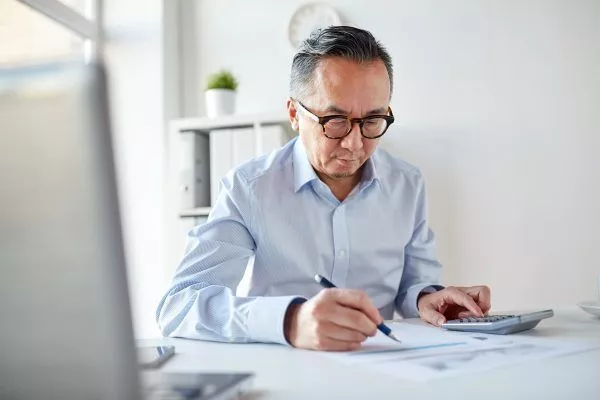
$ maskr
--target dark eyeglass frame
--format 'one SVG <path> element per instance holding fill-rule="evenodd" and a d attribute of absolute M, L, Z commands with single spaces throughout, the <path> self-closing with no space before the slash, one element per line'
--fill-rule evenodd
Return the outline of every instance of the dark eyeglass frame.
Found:
<path fill-rule="evenodd" d="M 391 107 L 388 106 L 388 111 L 389 115 L 371 115 L 361 118 L 351 118 L 345 115 L 329 115 L 321 117 L 315 114 L 311 111 L 299 101 L 295 99 L 293 99 L 303 111 L 307 113 L 314 121 L 319 123 L 322 127 L 324 136 L 330 139 L 339 140 L 344 138 L 349 135 L 353 128 L 355 123 L 359 124 L 361 136 L 367 139 L 375 139 L 379 138 L 385 134 L 389 127 L 395 120 Z M 333 119 L 347 119 L 350 123 L 350 128 L 343 136 L 335 137 L 328 136 L 325 131 L 325 124 Z M 382 133 L 376 136 L 364 136 L 363 129 L 364 122 L 376 118 L 383 118 L 387 124 Z"/>

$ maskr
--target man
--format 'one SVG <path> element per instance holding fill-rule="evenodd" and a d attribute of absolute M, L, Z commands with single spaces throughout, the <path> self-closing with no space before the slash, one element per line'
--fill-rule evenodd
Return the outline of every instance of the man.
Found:
<path fill-rule="evenodd" d="M 246 163 L 228 174 L 222 181 L 221 192 L 207 223 L 191 230 L 187 251 L 169 289 L 159 304 L 156 317 L 163 333 L 168 336 L 239 342 L 277 342 L 301 348 L 324 350 L 353 350 L 376 332 L 376 325 L 397 311 L 406 317 L 417 316 L 438 326 L 448 318 L 483 315 L 490 309 L 490 292 L 487 287 L 447 288 L 437 285 L 441 267 L 434 254 L 434 237 L 428 225 L 423 178 L 417 169 L 377 148 L 380 139 L 394 119 L 390 106 L 393 78 L 391 57 L 370 33 L 356 28 L 338 26 L 314 32 L 294 57 L 287 111 L 292 126 L 300 136 L 272 154 Z M 235 291 L 252 256 L 254 260 L 248 297 L 236 296 Z M 341 289 L 322 289 L 312 278 L 317 273 L 333 281 Z"/>

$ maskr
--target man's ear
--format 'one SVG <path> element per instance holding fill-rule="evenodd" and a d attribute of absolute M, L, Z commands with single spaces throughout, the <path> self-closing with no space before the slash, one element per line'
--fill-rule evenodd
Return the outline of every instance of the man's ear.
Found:
<path fill-rule="evenodd" d="M 299 129 L 298 114 L 295 101 L 293 99 L 289 98 L 288 99 L 286 103 L 288 115 L 289 120 L 293 130 L 298 131 Z"/>

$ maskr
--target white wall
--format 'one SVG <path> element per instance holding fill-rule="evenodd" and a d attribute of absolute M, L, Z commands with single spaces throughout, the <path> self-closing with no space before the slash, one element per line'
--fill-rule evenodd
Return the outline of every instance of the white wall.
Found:
<path fill-rule="evenodd" d="M 107 35 L 106 54 L 110 84 L 110 94 L 114 141 L 128 271 L 129 283 L 136 337 L 149 337 L 159 335 L 154 318 L 154 311 L 164 287 L 164 231 L 163 227 L 164 141 L 163 55 L 162 48 L 163 33 L 162 10 L 162 0 L 105 0 L 105 18 Z"/>
<path fill-rule="evenodd" d="M 600 234 L 600 159 L 595 157 L 600 148 L 600 2 L 595 0 L 559 1 L 478 1 L 474 0 L 432 1 L 339 1 L 328 2 L 340 11 L 346 23 L 369 29 L 387 46 L 395 61 L 396 89 L 392 103 L 398 122 L 385 138 L 384 147 L 422 168 L 428 182 L 432 224 L 438 235 L 440 257 L 445 265 L 444 280 L 446 284 L 491 284 L 496 308 L 560 306 L 596 296 L 594 278 L 600 271 Z M 286 40 L 288 18 L 303 1 L 231 0 L 197 1 L 197 81 L 186 91 L 187 102 L 202 107 L 200 84 L 208 73 L 225 66 L 240 77 L 238 112 L 247 113 L 282 108 L 287 94 L 289 68 L 293 53 Z M 197 115 L 197 109 L 187 109 L 188 115 Z"/>

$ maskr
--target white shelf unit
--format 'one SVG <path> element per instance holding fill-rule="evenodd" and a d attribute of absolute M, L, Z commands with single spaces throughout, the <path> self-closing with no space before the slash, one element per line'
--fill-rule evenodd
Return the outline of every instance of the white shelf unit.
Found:
<path fill-rule="evenodd" d="M 228 129 L 261 127 L 262 126 L 285 125 L 290 124 L 284 113 L 262 113 L 264 114 L 231 115 L 215 118 L 199 117 L 201 118 L 193 118 L 175 119 L 170 122 L 170 128 L 179 133 L 190 133 L 190 132 L 208 135 L 212 131 Z"/>
<path fill-rule="evenodd" d="M 174 173 L 173 177 L 177 182 L 179 201 L 179 208 L 178 217 L 183 218 L 203 218 L 209 215 L 212 203 L 215 199 L 216 183 L 227 171 L 246 159 L 267 153 L 274 148 L 282 145 L 294 135 L 289 126 L 289 121 L 284 112 L 241 115 L 230 115 L 217 118 L 189 118 L 172 120 L 169 124 L 173 144 L 181 148 L 171 163 L 171 168 Z M 210 178 L 198 172 L 192 164 L 199 162 L 196 155 L 192 155 L 204 146 L 209 142 L 208 160 L 201 161 L 203 169 L 210 165 Z M 202 145 L 198 147 L 198 137 L 186 144 L 182 135 L 198 135 L 206 137 L 202 141 Z M 200 196 L 203 200 L 199 204 L 197 193 L 198 188 L 190 188 L 202 180 L 204 191 Z M 206 187 L 211 191 L 207 199 Z M 272 127 L 281 127 L 274 132 Z M 219 163 L 214 162 L 218 159 Z"/>
<path fill-rule="evenodd" d="M 184 218 L 193 218 L 206 217 L 210 214 L 211 207 L 194 207 L 196 208 L 191 208 L 186 210 L 182 210 L 179 214 L 179 217 Z"/>

